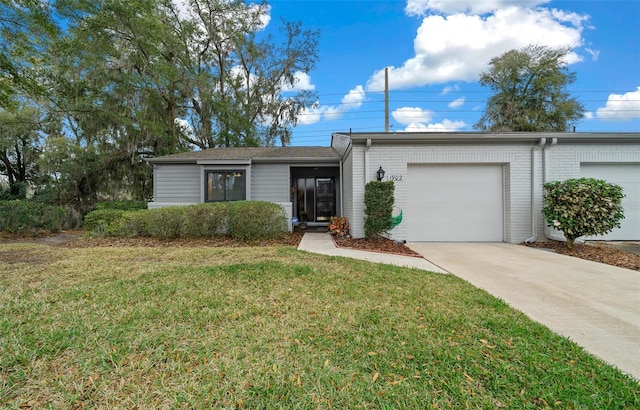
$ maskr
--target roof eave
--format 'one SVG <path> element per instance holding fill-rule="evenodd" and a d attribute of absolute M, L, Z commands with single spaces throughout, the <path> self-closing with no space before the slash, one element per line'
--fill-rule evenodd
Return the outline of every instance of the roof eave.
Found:
<path fill-rule="evenodd" d="M 360 133 L 356 134 L 334 133 L 350 137 L 354 143 L 361 144 L 369 140 L 380 143 L 397 143 L 401 144 L 412 143 L 454 143 L 458 144 L 467 143 L 537 143 L 540 138 L 555 138 L 559 141 L 581 143 L 640 142 L 640 133 L 515 133 L 399 133 Z"/>
<path fill-rule="evenodd" d="M 303 163 L 307 162 L 322 163 L 338 163 L 340 159 L 337 157 L 258 157 L 253 159 L 253 162 L 260 163 L 267 163 L 271 162 L 284 163 Z"/>

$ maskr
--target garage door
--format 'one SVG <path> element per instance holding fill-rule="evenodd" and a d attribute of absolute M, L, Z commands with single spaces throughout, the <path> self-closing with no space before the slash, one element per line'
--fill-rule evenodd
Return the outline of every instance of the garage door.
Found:
<path fill-rule="evenodd" d="M 501 164 L 474 164 L 452 165 L 409 165 L 407 178 L 408 190 L 408 208 L 405 214 L 409 241 L 441 241 L 460 242 L 473 241 L 502 242 L 504 238 L 503 229 L 503 169 Z"/>
<path fill-rule="evenodd" d="M 593 237 L 592 239 L 605 240 L 640 240 L 640 164 L 581 164 L 581 177 L 601 179 L 621 186 L 626 197 L 623 199 L 623 203 L 625 218 L 621 222 L 621 228 L 616 228 L 609 234 L 602 236 Z"/>

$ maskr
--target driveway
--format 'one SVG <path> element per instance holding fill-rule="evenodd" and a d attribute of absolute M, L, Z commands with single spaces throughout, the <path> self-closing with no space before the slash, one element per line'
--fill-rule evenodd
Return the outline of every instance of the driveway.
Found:
<path fill-rule="evenodd" d="M 484 290 L 502 299 L 534 320 L 579 344 L 593 354 L 640 380 L 640 272 L 611 266 L 562 255 L 539 249 L 504 243 L 408 243 L 409 247 L 423 255 L 430 262 Z"/>

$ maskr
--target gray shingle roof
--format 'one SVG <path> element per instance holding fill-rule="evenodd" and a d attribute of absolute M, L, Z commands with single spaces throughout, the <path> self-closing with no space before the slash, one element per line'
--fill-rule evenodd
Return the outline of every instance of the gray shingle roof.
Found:
<path fill-rule="evenodd" d="M 313 160 L 339 160 L 339 153 L 331 147 L 314 147 L 302 146 L 300 147 L 251 147 L 229 148 L 216 148 L 204 150 L 174 154 L 150 159 L 148 161 L 152 163 L 159 162 L 195 162 L 203 160 L 208 160 L 212 161 L 219 160 L 302 160 L 306 159 Z"/>

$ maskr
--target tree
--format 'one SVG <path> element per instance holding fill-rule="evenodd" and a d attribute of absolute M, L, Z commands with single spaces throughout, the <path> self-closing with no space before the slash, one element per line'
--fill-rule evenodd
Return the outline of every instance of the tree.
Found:
<path fill-rule="evenodd" d="M 42 61 L 42 53 L 50 39 L 56 36 L 58 32 L 58 28 L 52 17 L 52 7 L 50 2 L 34 0 L 0 0 L 0 108 L 10 108 L 15 102 L 15 94 L 26 92 L 33 94 L 40 93 L 44 91 L 37 82 L 33 75 L 32 69 Z"/>
<path fill-rule="evenodd" d="M 295 90 L 299 73 L 307 73 L 315 67 L 318 50 L 318 31 L 303 30 L 301 24 L 283 21 L 278 37 L 264 33 L 264 20 L 269 10 L 267 3 L 251 4 L 236 0 L 193 0 L 180 12 L 170 5 L 166 10 L 175 37 L 182 43 L 177 59 L 177 69 L 186 83 L 184 88 L 187 99 L 184 120 L 188 125 L 184 127 L 183 137 L 190 143 L 202 149 L 218 147 L 274 145 L 277 141 L 284 145 L 289 143 L 290 127 L 296 124 L 298 115 L 305 109 L 315 104 L 316 94 L 310 90 Z"/>
<path fill-rule="evenodd" d="M 303 29 L 299 23 L 283 22 L 281 32 L 269 34 L 265 22 L 269 20 L 269 7 L 265 2 L 249 4 L 242 0 L 100 0 L 60 0 L 52 2 L 33 0 L 0 0 L 0 107 L 17 107 L 27 101 L 34 103 L 57 128 L 39 133 L 44 145 L 60 148 L 55 152 L 73 154 L 73 161 L 53 162 L 54 152 L 41 160 L 42 170 L 50 173 L 39 180 L 61 187 L 59 199 L 73 200 L 75 189 L 83 208 L 97 198 L 127 198 L 146 199 L 150 193 L 151 170 L 143 161 L 144 157 L 165 155 L 197 148 L 289 144 L 290 129 L 302 111 L 316 102 L 313 90 L 299 90 L 295 81 L 315 67 L 318 49 L 317 32 Z M 69 177 L 62 176 L 56 166 L 72 164 Z M 93 177 L 103 174 L 102 182 Z"/>
<path fill-rule="evenodd" d="M 548 225 L 563 232 L 569 247 L 573 246 L 575 239 L 585 235 L 602 235 L 610 232 L 615 228 L 620 226 L 620 222 L 624 217 L 623 208 L 621 203 L 624 193 L 620 186 L 601 180 L 585 178 L 560 181 L 544 183 L 544 201 L 543 214 Z"/>
<path fill-rule="evenodd" d="M 531 45 L 519 50 L 511 50 L 491 60 L 489 71 L 481 73 L 480 84 L 491 88 L 496 93 L 487 100 L 486 111 L 473 128 L 486 131 L 547 132 L 564 132 L 569 131 L 574 122 L 583 117 L 584 107 L 566 91 L 566 87 L 574 82 L 576 78 L 575 73 L 569 72 L 566 66 L 565 59 L 569 52 L 569 48 L 554 49 L 538 45 Z"/>
<path fill-rule="evenodd" d="M 47 119 L 43 117 L 43 113 L 37 107 L 16 103 L 12 103 L 13 108 L 0 109 L 0 175 L 4 175 L 8 181 L 9 191 L 16 197 L 23 197 L 26 193 L 25 189 L 27 185 L 35 180 L 37 176 L 37 163 L 42 150 L 42 134 L 46 129 Z"/>

